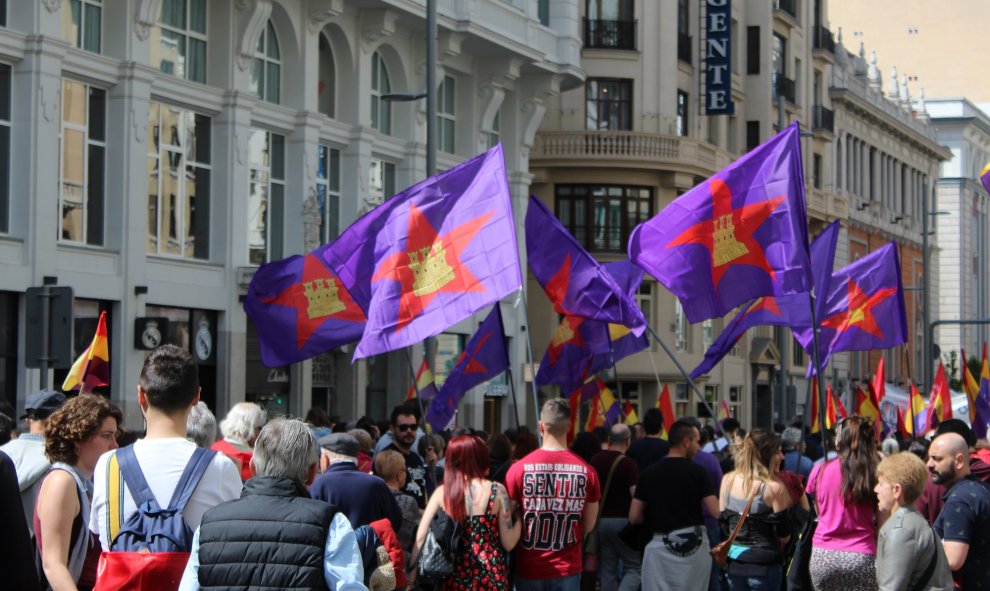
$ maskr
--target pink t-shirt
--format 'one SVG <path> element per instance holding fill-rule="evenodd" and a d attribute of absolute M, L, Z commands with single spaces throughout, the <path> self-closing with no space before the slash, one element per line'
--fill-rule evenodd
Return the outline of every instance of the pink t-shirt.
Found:
<path fill-rule="evenodd" d="M 842 475 L 839 460 L 835 460 L 815 466 L 810 475 L 806 492 L 814 494 L 819 511 L 819 522 L 813 538 L 813 546 L 825 549 L 876 555 L 877 546 L 874 522 L 875 507 L 873 503 L 861 504 L 846 504 L 841 491 Z"/>
<path fill-rule="evenodd" d="M 521 505 L 523 525 L 522 539 L 515 552 L 516 576 L 526 579 L 553 579 L 579 574 L 582 568 L 582 518 L 586 503 L 598 502 L 601 496 L 597 472 L 569 450 L 548 450 L 538 449 L 513 464 L 506 475 L 506 487 L 510 498 Z"/>

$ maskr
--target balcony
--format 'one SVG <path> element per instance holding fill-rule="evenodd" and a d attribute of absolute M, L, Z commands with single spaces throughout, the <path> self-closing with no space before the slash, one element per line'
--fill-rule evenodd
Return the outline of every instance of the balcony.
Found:
<path fill-rule="evenodd" d="M 652 170 L 663 169 L 703 176 L 709 176 L 730 163 L 733 158 L 731 154 L 712 145 L 694 138 L 652 133 L 625 131 L 541 131 L 537 134 L 530 156 L 530 162 L 544 166 L 612 168 L 618 163 L 625 167 L 639 167 Z"/>
<path fill-rule="evenodd" d="M 637 21 L 628 21 L 585 19 L 585 48 L 604 49 L 636 50 L 636 29 Z"/>
<path fill-rule="evenodd" d="M 812 125 L 813 131 L 825 131 L 830 133 L 834 133 L 834 112 L 826 107 L 819 105 L 813 106 L 813 120 Z"/>
<path fill-rule="evenodd" d="M 678 43 L 677 47 L 678 51 L 678 57 L 679 61 L 689 64 L 692 64 L 692 37 L 684 33 L 678 33 Z"/>
<path fill-rule="evenodd" d="M 797 21 L 797 15 L 796 0 L 776 0 L 776 10 L 782 12 L 796 21 Z"/>
<path fill-rule="evenodd" d="M 787 78 L 783 75 L 777 74 L 775 77 L 774 100 L 779 96 L 783 96 L 789 103 L 796 105 L 796 85 L 794 80 Z"/>
<path fill-rule="evenodd" d="M 813 33 L 813 46 L 814 50 L 822 51 L 830 55 L 834 55 L 836 45 L 832 33 L 828 28 L 819 25 Z"/>

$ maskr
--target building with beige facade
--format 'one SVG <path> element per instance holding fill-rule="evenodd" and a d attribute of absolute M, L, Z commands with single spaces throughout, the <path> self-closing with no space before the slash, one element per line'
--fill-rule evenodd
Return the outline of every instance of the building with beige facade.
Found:
<path fill-rule="evenodd" d="M 827 26 L 825 2 L 734 2 L 731 9 L 731 95 L 735 103 L 735 114 L 708 116 L 700 97 L 704 95 L 706 55 L 704 2 L 582 2 L 585 32 L 582 66 L 588 75 L 584 87 L 561 93 L 550 102 L 530 156 L 533 190 L 592 253 L 603 261 L 625 258 L 629 232 L 680 195 L 776 132 L 781 123 L 801 122 L 809 230 L 813 236 L 835 219 L 844 221 L 835 262 L 837 268 L 890 240 L 897 240 L 907 267 L 913 274 L 920 249 L 920 196 L 933 193 L 939 162 L 948 155 L 936 142 L 934 129 L 913 113 L 909 104 L 871 86 L 866 66 L 840 46 Z M 724 400 L 745 425 L 764 426 L 803 414 L 809 385 L 804 379 L 808 358 L 785 329 L 758 326 L 699 384 L 712 406 Z M 652 326 L 690 372 L 730 317 L 688 325 L 677 300 L 661 285 L 647 278 L 637 297 Z M 623 395 L 632 400 L 641 412 L 655 404 L 662 385 L 670 386 L 677 414 L 704 414 L 673 362 L 653 343 L 651 350 L 620 361 L 616 371 Z M 839 354 L 826 372 L 842 392 L 856 379 L 868 376 L 875 363 L 863 356 Z M 538 358 L 557 325 L 545 298 L 530 298 L 533 333 Z M 908 376 L 908 362 L 893 362 L 900 352 L 890 352 L 888 375 L 897 380 Z"/>

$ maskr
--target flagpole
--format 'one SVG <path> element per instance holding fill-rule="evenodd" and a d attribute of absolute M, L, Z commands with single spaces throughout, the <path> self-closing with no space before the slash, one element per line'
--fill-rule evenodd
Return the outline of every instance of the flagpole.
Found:
<path fill-rule="evenodd" d="M 418 384 L 418 381 L 413 363 L 411 351 L 411 347 L 406 347 L 406 355 L 408 364 L 412 378 L 413 386 L 416 393 L 416 398 L 421 416 L 423 417 L 424 425 L 425 426 L 426 416 Z"/>
<path fill-rule="evenodd" d="M 829 448 L 828 437 L 826 433 L 825 410 L 826 399 L 823 393 L 827 389 L 822 387 L 823 381 L 823 376 L 820 358 L 819 341 L 819 328 L 815 312 L 815 297 L 809 292 L 809 299 L 811 322 L 813 334 L 813 355 L 816 373 L 818 380 L 818 393 L 817 391 L 819 421 L 823 450 L 826 458 Z"/>
<path fill-rule="evenodd" d="M 685 379 L 689 387 L 695 394 L 714 420 L 717 431 L 721 434 L 722 430 L 714 410 L 708 403 L 705 398 L 694 383 L 690 376 L 685 370 L 668 346 L 659 337 L 651 325 L 647 322 L 647 329 L 656 342 L 658 342 L 668 356 L 673 362 L 675 366 Z"/>
<path fill-rule="evenodd" d="M 520 292 L 526 320 L 526 327 L 525 327 L 528 362 L 530 367 L 531 379 L 531 387 L 534 405 L 534 411 L 537 423 L 537 434 L 542 446 L 542 435 L 538 427 L 540 412 L 537 391 L 535 382 L 536 374 L 531 337 L 531 327 L 528 316 L 528 306 L 525 289 L 521 287 Z"/>
<path fill-rule="evenodd" d="M 515 421 L 516 428 L 518 432 L 520 425 L 518 410 L 518 406 L 513 376 L 510 363 L 510 367 L 506 369 L 508 375 L 512 398 L 513 408 L 513 413 Z"/>
<path fill-rule="evenodd" d="M 902 352 L 904 353 L 906 368 L 907 368 L 908 382 L 909 387 L 907 392 L 908 412 L 911 422 L 911 433 L 912 439 L 915 435 L 915 428 L 913 410 L 913 402 L 911 388 L 913 384 L 913 379 L 910 362 L 910 354 L 907 343 L 902 345 Z"/>

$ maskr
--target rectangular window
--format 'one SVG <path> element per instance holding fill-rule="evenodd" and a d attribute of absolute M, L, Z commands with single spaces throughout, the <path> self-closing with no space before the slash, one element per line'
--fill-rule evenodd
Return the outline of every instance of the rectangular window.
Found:
<path fill-rule="evenodd" d="M 674 400 L 673 404 L 676 417 L 690 416 L 694 414 L 688 408 L 689 402 L 692 395 L 689 391 L 686 383 L 676 383 L 674 390 Z"/>
<path fill-rule="evenodd" d="M 813 163 L 812 178 L 813 188 L 822 189 L 823 160 L 822 156 L 819 154 L 813 154 Z"/>
<path fill-rule="evenodd" d="M 62 8 L 61 25 L 62 39 L 79 48 L 96 53 L 101 53 L 101 24 L 102 0 L 62 0 Z"/>
<path fill-rule="evenodd" d="M 9 231 L 9 217 L 10 137 L 11 102 L 11 65 L 0 63 L 0 233 L 5 233 Z"/>
<path fill-rule="evenodd" d="M 285 157 L 285 140 L 284 136 L 259 129 L 252 129 L 249 142 L 250 160 L 250 174 L 248 204 L 248 244 L 249 264 L 258 265 L 283 258 L 283 252 Z"/>
<path fill-rule="evenodd" d="M 94 245 L 103 245 L 104 192 L 106 143 L 105 126 L 106 94 L 105 90 L 88 86 L 82 83 L 65 79 L 62 83 L 62 118 L 60 138 L 60 204 L 59 239 L 63 241 Z"/>
<path fill-rule="evenodd" d="M 492 148 L 500 142 L 500 110 L 495 115 L 492 122 L 491 129 L 487 134 L 488 140 L 488 148 Z"/>
<path fill-rule="evenodd" d="M 339 205 L 340 195 L 340 150 L 324 144 L 319 144 L 318 149 L 317 177 L 316 184 L 317 197 L 320 213 L 320 239 L 322 243 L 327 243 L 337 238 L 340 230 Z"/>
<path fill-rule="evenodd" d="M 7 0 L 0 0 L 0 26 L 6 27 L 7 23 Z"/>
<path fill-rule="evenodd" d="M 741 388 L 737 386 L 729 387 L 729 398 L 728 403 L 730 411 L 733 417 L 739 419 L 740 397 Z"/>
<path fill-rule="evenodd" d="M 653 283 L 650 281 L 643 281 L 637 291 L 636 300 L 648 324 L 652 326 L 653 292 Z"/>
<path fill-rule="evenodd" d="M 714 321 L 710 319 L 702 321 L 702 347 L 704 351 L 707 351 L 714 339 Z"/>
<path fill-rule="evenodd" d="M 164 73 L 201 83 L 206 83 L 207 23 L 206 0 L 162 0 L 159 24 L 152 30 L 151 45 L 151 65 L 156 66 Z"/>
<path fill-rule="evenodd" d="M 549 0 L 538 0 L 537 6 L 539 23 L 544 26 L 549 26 L 550 15 L 549 4 Z"/>
<path fill-rule="evenodd" d="M 747 121 L 746 128 L 746 150 L 749 151 L 760 145 L 760 121 Z"/>
<path fill-rule="evenodd" d="M 675 299 L 674 321 L 675 347 L 675 351 L 688 351 L 689 344 L 688 340 L 689 336 L 689 325 L 686 319 L 680 300 Z"/>
<path fill-rule="evenodd" d="M 792 363 L 795 368 L 801 368 L 807 363 L 807 359 L 805 357 L 805 352 L 800 343 L 796 339 L 792 339 Z"/>
<path fill-rule="evenodd" d="M 685 92 L 678 90 L 677 93 L 677 114 L 676 127 L 677 135 L 683 137 L 688 136 L 688 123 L 689 95 Z"/>
<path fill-rule="evenodd" d="M 148 141 L 149 174 L 148 181 L 148 238 L 147 253 L 152 254 L 206 260 L 209 256 L 211 149 L 211 121 L 209 117 L 163 103 L 153 102 L 149 110 Z"/>
<path fill-rule="evenodd" d="M 606 79 L 589 79 L 586 83 L 586 129 L 593 130 L 631 130 L 631 100 L 632 82 L 628 80 Z"/>
<path fill-rule="evenodd" d="M 381 203 L 395 194 L 395 164 L 381 160 L 372 159 L 370 169 L 370 179 L 369 187 L 370 191 L 369 202 L 376 205 Z"/>
<path fill-rule="evenodd" d="M 442 152 L 455 154 L 456 116 L 456 80 L 450 76 L 445 76 L 438 90 L 437 111 L 438 147 Z"/>
<path fill-rule="evenodd" d="M 645 187 L 609 185 L 556 185 L 555 192 L 557 217 L 576 239 L 589 250 L 625 252 L 630 232 L 640 223 L 652 217 L 652 189 Z"/>
<path fill-rule="evenodd" d="M 677 23 L 679 34 L 690 34 L 689 11 L 689 0 L 678 0 Z"/>
<path fill-rule="evenodd" d="M 747 74 L 756 75 L 760 73 L 760 45 L 761 39 L 759 26 L 749 26 L 747 29 Z"/>

